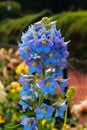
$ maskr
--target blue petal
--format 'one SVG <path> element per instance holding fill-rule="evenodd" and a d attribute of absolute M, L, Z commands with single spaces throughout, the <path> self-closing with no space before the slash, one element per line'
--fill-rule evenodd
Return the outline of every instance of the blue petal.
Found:
<path fill-rule="evenodd" d="M 26 91 L 22 88 L 20 91 L 20 94 L 24 96 L 26 96 L 30 95 L 30 91 Z"/>
<path fill-rule="evenodd" d="M 40 69 L 37 65 L 36 67 L 36 72 L 40 74 L 41 74 L 42 70 L 43 69 Z"/>
<path fill-rule="evenodd" d="M 44 60 L 44 66 L 50 65 L 49 64 L 49 59 L 48 58 Z"/>
<path fill-rule="evenodd" d="M 60 88 L 61 92 L 63 92 L 65 95 L 65 88 L 61 87 Z"/>
<path fill-rule="evenodd" d="M 43 50 L 44 53 L 47 54 L 50 52 L 50 48 L 48 47 L 44 47 Z"/>
<path fill-rule="evenodd" d="M 19 103 L 22 107 L 23 111 L 25 111 L 28 107 L 28 105 L 22 101 L 20 99 Z"/>
<path fill-rule="evenodd" d="M 52 118 L 52 113 L 50 112 L 51 113 L 46 112 L 44 115 L 45 118 L 50 119 Z"/>
<path fill-rule="evenodd" d="M 20 48 L 18 49 L 20 53 L 20 56 L 25 60 L 27 60 L 29 57 L 29 55 L 27 51 L 26 53 L 24 49 L 28 47 L 26 46 L 27 47 L 23 46 L 22 47 L 18 47 Z"/>
<path fill-rule="evenodd" d="M 48 92 L 48 90 L 46 86 L 41 86 L 41 90 L 43 94 L 47 94 Z"/>
<path fill-rule="evenodd" d="M 49 88 L 49 93 L 51 94 L 55 94 L 56 92 L 56 88 L 50 87 Z"/>
<path fill-rule="evenodd" d="M 63 112 L 66 110 L 66 106 L 65 102 L 61 104 L 59 110 Z"/>
<path fill-rule="evenodd" d="M 56 117 L 59 117 L 64 118 L 64 112 L 62 112 L 58 111 L 56 115 Z"/>
<path fill-rule="evenodd" d="M 31 130 L 29 126 L 27 125 L 25 125 L 24 128 L 24 130 Z"/>
<path fill-rule="evenodd" d="M 54 79 L 51 83 L 51 87 L 52 86 L 56 88 L 58 85 L 58 84 Z"/>
<path fill-rule="evenodd" d="M 30 66 L 29 69 L 28 69 L 30 74 L 34 73 L 35 71 L 36 73 L 36 66 Z"/>
<path fill-rule="evenodd" d="M 36 50 L 37 53 L 42 53 L 43 49 L 42 47 L 37 47 Z"/>
<path fill-rule="evenodd" d="M 54 67 L 55 66 L 57 65 L 57 59 L 51 58 L 49 59 L 50 65 L 51 63 Z"/>
<path fill-rule="evenodd" d="M 36 119 L 39 120 L 43 118 L 44 118 L 44 114 L 40 112 L 41 113 L 37 113 L 36 115 Z"/>
<path fill-rule="evenodd" d="M 56 76 L 63 76 L 63 74 L 62 70 L 58 69 L 60 70 L 56 70 L 55 74 L 56 72 Z"/>

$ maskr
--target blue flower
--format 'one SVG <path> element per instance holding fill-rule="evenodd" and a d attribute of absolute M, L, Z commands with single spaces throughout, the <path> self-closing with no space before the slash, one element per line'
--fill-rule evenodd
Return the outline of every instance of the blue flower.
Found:
<path fill-rule="evenodd" d="M 55 71 L 55 77 L 61 76 L 62 78 L 63 74 L 63 71 L 61 67 L 62 66 L 56 66 Z"/>
<path fill-rule="evenodd" d="M 66 67 L 67 69 L 67 62 L 65 57 L 62 57 L 60 60 L 59 64 L 61 67 L 63 71 Z"/>
<path fill-rule="evenodd" d="M 50 52 L 52 45 L 53 47 L 53 42 L 47 38 L 46 39 L 46 35 L 44 34 L 42 34 L 41 38 L 36 39 L 35 41 L 31 46 L 31 47 L 36 53 L 40 53 L 43 54 L 41 53 L 48 54 Z"/>
<path fill-rule="evenodd" d="M 36 92 L 34 87 L 32 85 L 31 87 L 30 80 L 28 79 L 26 79 L 30 77 L 30 75 L 21 75 L 20 80 L 20 81 L 23 86 L 24 87 L 20 90 L 21 100 L 20 99 L 19 103 L 22 107 L 22 108 L 25 112 L 25 109 L 29 108 L 31 111 L 32 108 L 32 104 L 33 106 L 32 101 L 35 102 L 38 97 L 38 92 Z"/>
<path fill-rule="evenodd" d="M 21 85 L 22 85 L 24 90 L 27 91 L 29 91 L 30 87 L 30 85 L 31 79 L 29 79 L 29 75 L 25 75 L 21 74 L 20 79 L 19 81 Z M 33 80 L 33 79 L 32 78 L 32 80 Z"/>
<path fill-rule="evenodd" d="M 24 130 L 36 130 L 36 122 L 34 118 L 33 117 L 29 118 L 25 116 L 22 120 L 21 123 L 24 127 Z"/>
<path fill-rule="evenodd" d="M 21 40 L 22 42 L 27 41 L 28 44 L 28 41 L 33 39 L 33 37 L 32 32 L 28 31 L 30 30 L 30 28 L 25 32 L 26 33 L 22 32 Z"/>
<path fill-rule="evenodd" d="M 34 53 L 31 47 L 31 45 L 35 40 L 33 38 L 32 40 L 26 41 L 24 40 L 22 44 L 20 43 L 17 45 L 19 46 L 18 50 L 20 54 L 20 55 L 24 60 L 28 60 L 33 57 Z"/>
<path fill-rule="evenodd" d="M 58 51 L 52 51 L 48 54 L 46 55 L 45 56 L 44 53 L 42 57 L 44 66 L 51 65 L 56 66 L 60 60 L 61 57 Z"/>
<path fill-rule="evenodd" d="M 20 91 L 20 95 L 23 96 L 29 96 L 30 94 L 30 87 L 23 87 Z"/>
<path fill-rule="evenodd" d="M 36 101 L 38 97 L 38 92 L 34 90 L 34 88 L 27 89 L 27 87 L 25 91 L 23 87 L 20 91 L 21 98 L 19 102 L 19 103 L 22 107 L 22 108 L 24 112 L 27 108 L 31 110 L 32 110 L 33 106 L 33 102 L 37 102 Z"/>
<path fill-rule="evenodd" d="M 56 88 L 58 85 L 58 83 L 56 82 L 57 81 L 51 78 L 47 78 L 44 80 L 42 80 L 38 82 L 38 86 L 39 85 L 41 90 L 43 94 L 55 94 L 56 92 Z"/>
<path fill-rule="evenodd" d="M 29 99 L 31 98 L 30 92 L 30 88 L 26 87 L 26 89 L 22 88 L 20 91 L 21 98 L 19 102 L 19 103 L 22 107 L 23 112 L 24 111 L 28 108 L 31 110 L 32 110 L 32 104 Z"/>
<path fill-rule="evenodd" d="M 55 35 L 54 36 L 54 41 L 55 45 L 54 43 L 54 48 L 57 49 L 61 46 L 61 38 Z"/>
<path fill-rule="evenodd" d="M 55 30 L 55 35 L 60 38 L 62 37 L 62 35 L 60 31 L 60 28 L 59 30 Z"/>
<path fill-rule="evenodd" d="M 34 39 L 36 36 L 37 35 L 35 30 L 34 26 L 29 26 L 29 27 L 26 33 L 25 32 L 25 36 L 26 36 L 28 41 Z"/>
<path fill-rule="evenodd" d="M 35 31 L 40 33 L 40 31 L 43 31 L 43 26 L 40 24 L 35 24 L 34 29 Z"/>
<path fill-rule="evenodd" d="M 23 100 L 25 99 L 21 100 L 20 99 L 19 103 L 22 107 L 22 110 L 25 111 L 27 109 L 32 110 L 32 105 L 29 101 L 28 103 L 28 100 Z"/>
<path fill-rule="evenodd" d="M 37 120 L 44 119 L 42 118 L 51 119 L 52 117 L 52 115 L 54 111 L 54 108 L 50 106 L 43 103 L 39 108 L 35 109 L 36 117 Z"/>
<path fill-rule="evenodd" d="M 29 67 L 29 69 L 28 69 L 30 74 L 36 73 L 41 74 L 42 70 L 42 66 L 40 62 L 37 61 L 39 60 L 35 60 L 31 59 L 31 60 L 26 61 L 26 63 Z"/>
<path fill-rule="evenodd" d="M 65 93 L 65 88 L 68 87 L 68 80 L 70 79 L 60 79 L 62 80 L 57 80 L 59 84 L 61 92 Z"/>
<path fill-rule="evenodd" d="M 55 117 L 59 117 L 64 118 L 64 113 L 66 109 L 66 103 L 64 102 L 59 106 L 60 107 L 56 109 Z"/>
<path fill-rule="evenodd" d="M 18 51 L 20 52 L 20 56 L 25 60 L 29 60 L 28 59 L 30 55 L 29 48 L 26 46 L 22 46 L 20 47 L 19 47 Z"/>

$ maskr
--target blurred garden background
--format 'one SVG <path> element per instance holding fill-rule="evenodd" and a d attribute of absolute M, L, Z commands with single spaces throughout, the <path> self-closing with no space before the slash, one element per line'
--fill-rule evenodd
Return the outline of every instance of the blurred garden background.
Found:
<path fill-rule="evenodd" d="M 25 32 L 29 25 L 34 23 L 43 18 L 41 17 L 48 17 L 52 20 L 57 20 L 57 29 L 61 29 L 62 34 L 64 37 L 66 42 L 70 40 L 70 43 L 68 45 L 68 49 L 70 53 L 70 55 L 68 61 L 68 77 L 70 77 L 70 81 L 69 86 L 74 86 L 76 90 L 75 96 L 74 99 L 74 103 L 71 107 L 70 112 L 71 117 L 68 122 L 67 130 L 87 130 L 87 0 L 60 0 L 62 1 L 54 0 L 4 0 L 0 0 L 0 130 L 5 130 L 9 129 L 4 127 L 5 125 L 7 126 L 17 124 L 20 120 L 23 114 L 18 103 L 19 97 L 20 99 L 19 92 L 20 88 L 21 90 L 21 86 L 19 83 L 19 77 L 21 73 L 27 74 L 28 72 L 28 68 L 20 57 L 17 49 L 18 47 L 17 45 L 21 38 L 22 32 Z M 20 128 L 16 128 L 16 130 L 22 130 L 22 126 L 21 128 L 19 127 Z"/>

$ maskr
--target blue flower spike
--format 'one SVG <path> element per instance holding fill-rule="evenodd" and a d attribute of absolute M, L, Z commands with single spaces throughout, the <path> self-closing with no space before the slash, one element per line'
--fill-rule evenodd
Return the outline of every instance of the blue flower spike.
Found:
<path fill-rule="evenodd" d="M 66 109 L 66 101 L 60 104 L 60 102 L 56 103 L 61 105 L 56 107 L 57 108 L 54 113 L 54 108 L 50 105 L 44 103 L 44 99 L 45 99 L 49 100 L 49 96 L 53 97 L 53 95 L 56 95 L 57 87 L 58 86 L 60 87 L 60 91 L 64 94 L 65 94 L 65 89 L 68 85 L 68 80 L 70 79 L 63 79 L 63 71 L 67 66 L 67 59 L 69 55 L 69 53 L 67 49 L 67 44 L 70 42 L 65 42 L 64 36 L 63 38 L 61 32 L 61 31 L 56 29 L 56 21 L 51 22 L 46 16 L 45 18 L 44 18 L 40 21 L 30 26 L 29 26 L 28 30 L 24 33 L 22 33 L 21 41 L 22 42 L 18 44 L 18 48 L 20 55 L 25 62 L 25 63 L 28 67 L 28 71 L 29 75 L 27 75 L 21 74 L 19 83 L 22 85 L 22 89 L 20 91 L 20 99 L 19 103 L 21 106 L 23 111 L 33 111 L 35 115 L 35 117 L 36 118 L 24 116 L 20 124 L 24 126 L 24 130 L 39 130 L 36 125 L 37 120 L 41 120 L 45 118 L 48 120 L 50 120 L 56 117 L 64 118 L 64 113 Z"/>

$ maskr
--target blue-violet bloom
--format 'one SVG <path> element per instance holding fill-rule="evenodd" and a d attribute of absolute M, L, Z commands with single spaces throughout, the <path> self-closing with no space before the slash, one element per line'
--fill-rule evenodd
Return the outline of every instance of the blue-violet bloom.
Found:
<path fill-rule="evenodd" d="M 36 117 L 37 120 L 44 119 L 42 118 L 51 119 L 52 117 L 52 115 L 54 111 L 54 108 L 50 106 L 43 103 L 39 108 L 35 109 Z"/>
<path fill-rule="evenodd" d="M 42 64 L 36 60 L 31 59 L 31 60 L 26 61 L 26 65 L 27 64 L 29 68 L 28 67 L 29 73 L 30 74 L 36 73 L 41 74 L 42 70 Z"/>
<path fill-rule="evenodd" d="M 50 78 L 47 78 L 38 82 L 38 84 L 40 88 L 42 93 L 45 94 L 52 94 L 52 95 L 56 93 L 56 88 L 58 85 L 57 81 L 49 77 Z"/>
<path fill-rule="evenodd" d="M 25 116 L 22 120 L 21 123 L 24 127 L 24 130 L 36 130 L 36 122 L 34 118 L 33 117 L 29 118 Z"/>
<path fill-rule="evenodd" d="M 56 109 L 55 117 L 59 117 L 64 118 L 64 113 L 66 109 L 66 103 L 64 102 L 59 106 L 60 107 Z"/>

